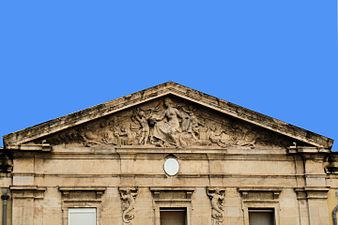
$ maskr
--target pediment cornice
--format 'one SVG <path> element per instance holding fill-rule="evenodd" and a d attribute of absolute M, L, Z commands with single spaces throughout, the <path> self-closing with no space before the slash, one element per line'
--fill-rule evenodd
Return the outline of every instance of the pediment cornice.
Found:
<path fill-rule="evenodd" d="M 18 145 L 31 142 L 49 135 L 83 124 L 124 110 L 165 96 L 173 96 L 201 105 L 210 109 L 238 119 L 259 127 L 266 129 L 316 147 L 331 149 L 333 143 L 332 139 L 320 135 L 273 118 L 253 111 L 234 104 L 229 102 L 173 82 L 167 82 L 120 98 L 71 114 L 19 131 L 4 136 L 4 145 Z"/>

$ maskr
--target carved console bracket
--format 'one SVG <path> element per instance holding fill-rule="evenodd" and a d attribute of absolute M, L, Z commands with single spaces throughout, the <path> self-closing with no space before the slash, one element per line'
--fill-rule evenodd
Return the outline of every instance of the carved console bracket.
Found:
<path fill-rule="evenodd" d="M 43 199 L 44 197 L 44 193 L 46 190 L 46 188 L 44 187 L 32 186 L 12 186 L 11 185 L 10 190 L 12 194 L 12 198 L 21 199 L 31 198 L 32 199 Z"/>
<path fill-rule="evenodd" d="M 210 199 L 212 211 L 211 216 L 213 225 L 219 225 L 223 224 L 224 216 L 224 209 L 225 189 L 215 188 L 210 187 L 206 189 L 207 193 L 207 194 Z"/>
<path fill-rule="evenodd" d="M 307 187 L 303 188 L 296 188 L 294 189 L 297 195 L 297 199 L 299 200 L 312 199 L 326 199 L 328 198 L 328 194 L 329 188 L 323 187 Z"/>
<path fill-rule="evenodd" d="M 101 198 L 104 193 L 106 189 L 105 187 L 59 187 L 59 191 L 61 192 L 63 201 L 67 202 L 68 201 L 84 202 L 97 201 L 101 201 Z"/>
<path fill-rule="evenodd" d="M 248 188 L 238 188 L 238 192 L 239 191 L 241 195 L 243 200 L 249 201 L 262 200 L 277 200 L 282 190 L 281 188 L 276 188 L 256 187 L 250 187 Z"/>
<path fill-rule="evenodd" d="M 121 206 L 122 208 L 122 218 L 123 224 L 128 225 L 132 225 L 132 221 L 134 218 L 135 217 L 133 212 L 135 207 L 135 201 L 138 194 L 138 188 L 136 187 L 120 187 L 119 190 L 120 195 L 122 204 Z"/>

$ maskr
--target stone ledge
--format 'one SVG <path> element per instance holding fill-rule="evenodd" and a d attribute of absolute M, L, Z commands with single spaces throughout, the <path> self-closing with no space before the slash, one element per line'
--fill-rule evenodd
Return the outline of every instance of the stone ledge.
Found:
<path fill-rule="evenodd" d="M 12 198 L 18 198 L 16 199 L 22 198 L 20 199 L 29 198 L 38 199 L 42 199 L 44 198 L 44 194 L 47 188 L 46 187 L 30 186 L 10 186 L 10 190 L 12 193 Z"/>
<path fill-rule="evenodd" d="M 328 198 L 328 194 L 329 188 L 327 187 L 305 187 L 301 188 L 294 188 L 295 191 L 297 195 L 297 199 L 299 200 L 312 199 L 326 199 Z"/>
<path fill-rule="evenodd" d="M 278 199 L 282 190 L 282 188 L 274 187 L 245 187 L 241 188 L 237 188 L 238 192 L 240 192 L 241 195 L 243 199 L 250 199 L 254 200 L 259 198 L 255 197 L 258 196 L 263 200 L 269 199 L 274 200 Z"/>
<path fill-rule="evenodd" d="M 156 201 L 161 201 L 166 200 L 166 196 L 169 192 L 169 195 L 171 195 L 171 198 L 167 200 L 173 199 L 173 197 L 178 200 L 183 201 L 181 200 L 186 200 L 191 201 L 191 199 L 192 195 L 195 190 L 195 188 L 191 188 L 187 187 L 186 188 L 178 187 L 158 187 L 152 188 L 150 187 L 149 189 L 152 193 L 155 200 Z"/>
<path fill-rule="evenodd" d="M 58 187 L 59 190 L 62 194 L 64 201 L 72 201 L 77 200 L 75 201 L 86 199 L 97 200 L 101 201 L 100 200 L 106 189 L 106 187 L 99 187 L 93 186 L 91 187 Z M 83 197 L 78 196 L 80 195 L 83 195 Z M 95 197 L 93 194 L 91 193 L 95 193 Z"/>
<path fill-rule="evenodd" d="M 14 151 L 16 150 L 21 151 L 39 151 L 48 152 L 52 151 L 52 146 L 50 144 L 44 143 L 42 144 L 28 144 L 12 145 L 8 145 L 7 144 L 6 149 Z"/>

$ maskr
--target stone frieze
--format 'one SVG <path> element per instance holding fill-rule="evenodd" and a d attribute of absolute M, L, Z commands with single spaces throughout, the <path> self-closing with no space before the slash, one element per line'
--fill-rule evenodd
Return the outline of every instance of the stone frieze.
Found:
<path fill-rule="evenodd" d="M 69 129 L 53 135 L 42 140 L 38 140 L 35 142 L 47 142 L 55 145 L 60 144 L 78 144 L 86 146 L 102 145 L 119 146 L 169 147 L 175 147 L 180 148 L 184 147 L 205 146 L 220 148 L 226 148 L 234 146 L 238 146 L 250 148 L 254 148 L 258 145 L 269 146 L 273 145 L 287 147 L 291 145 L 292 141 L 279 135 L 243 121 L 206 108 L 195 103 L 172 97 L 165 97 L 133 107 L 117 113 Z"/>

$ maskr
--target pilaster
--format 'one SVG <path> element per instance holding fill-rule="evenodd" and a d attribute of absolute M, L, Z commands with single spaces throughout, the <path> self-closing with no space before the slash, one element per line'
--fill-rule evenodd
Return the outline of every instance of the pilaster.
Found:
<path fill-rule="evenodd" d="M 42 214 L 42 210 L 40 204 L 38 204 L 38 201 L 43 199 L 46 189 L 45 187 L 29 186 L 11 186 L 10 190 L 12 194 L 13 208 L 12 225 L 40 225 L 40 223 L 35 219 L 43 216 L 38 214 Z"/>

